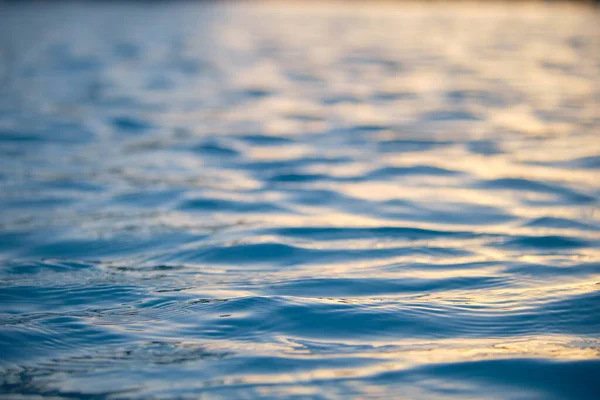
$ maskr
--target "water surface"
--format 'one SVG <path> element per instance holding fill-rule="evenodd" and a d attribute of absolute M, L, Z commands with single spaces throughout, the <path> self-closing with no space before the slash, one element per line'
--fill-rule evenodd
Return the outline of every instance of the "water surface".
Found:
<path fill-rule="evenodd" d="M 251 398 L 600 399 L 600 252 L 600 103 L 600 13 L 583 6 L 373 4 L 284 6 L 230 3 L 102 3 L 0 4 L 0 398 Z"/>

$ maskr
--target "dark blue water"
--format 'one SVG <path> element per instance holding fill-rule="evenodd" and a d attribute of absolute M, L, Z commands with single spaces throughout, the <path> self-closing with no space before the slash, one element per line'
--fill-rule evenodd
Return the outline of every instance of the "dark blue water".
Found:
<path fill-rule="evenodd" d="M 600 13 L 582 6 L 380 4 L 276 6 L 223 3 L 87 3 L 0 4 L 0 397 L 9 399 L 240 398 L 600 399 L 600 103 Z"/>

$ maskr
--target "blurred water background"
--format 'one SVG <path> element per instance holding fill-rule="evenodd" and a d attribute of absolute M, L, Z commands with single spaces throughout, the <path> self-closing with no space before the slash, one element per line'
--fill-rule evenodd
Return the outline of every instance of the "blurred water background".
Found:
<path fill-rule="evenodd" d="M 597 8 L 578 4 L 366 2 L 355 3 L 131 2 L 13 2 L 0 4 L 0 397 L 13 399 L 238 398 L 600 399 L 600 251 L 600 15 Z"/>

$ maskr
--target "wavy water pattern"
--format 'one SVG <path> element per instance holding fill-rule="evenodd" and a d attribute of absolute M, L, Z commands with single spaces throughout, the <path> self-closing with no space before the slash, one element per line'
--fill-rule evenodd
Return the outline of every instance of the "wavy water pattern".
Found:
<path fill-rule="evenodd" d="M 584 5 L 503 3 L 458 5 L 380 2 L 316 4 L 177 2 L 4 2 L 0 9 L 0 397 L 10 399 L 249 398 L 600 399 L 600 212 L 600 13 Z"/>

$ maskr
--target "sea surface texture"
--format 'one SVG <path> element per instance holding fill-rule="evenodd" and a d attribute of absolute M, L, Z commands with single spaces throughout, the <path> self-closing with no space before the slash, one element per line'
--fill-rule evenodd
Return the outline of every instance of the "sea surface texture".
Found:
<path fill-rule="evenodd" d="M 600 399 L 600 12 L 589 5 L 356 3 L 350 6 L 309 2 L 300 5 L 204 2 L 143 2 L 15 3 L 0 3 L 0 397 L 8 399 L 271 399 L 346 399 L 350 398 L 576 400 Z"/>

